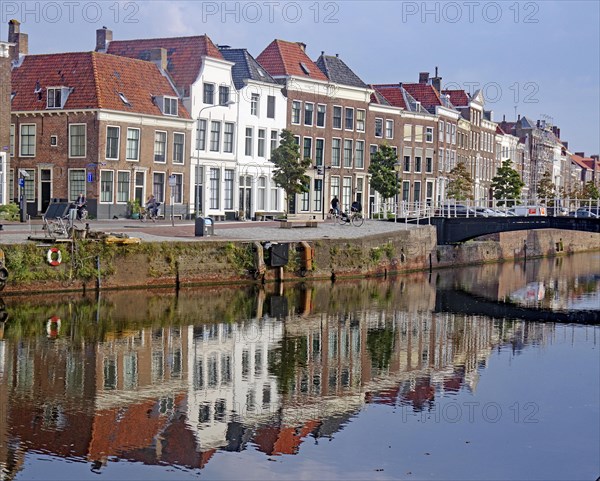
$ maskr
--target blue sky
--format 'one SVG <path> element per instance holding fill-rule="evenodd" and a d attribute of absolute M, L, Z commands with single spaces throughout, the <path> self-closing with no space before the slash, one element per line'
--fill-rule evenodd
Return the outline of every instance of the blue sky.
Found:
<path fill-rule="evenodd" d="M 296 1 L 274 0 L 243 2 L 197 1 L 112 1 L 61 0 L 46 2 L 1 1 L 0 5 L 0 39 L 7 40 L 7 23 L 12 17 L 22 22 L 21 31 L 29 35 L 29 52 L 33 54 L 69 51 L 90 51 L 95 47 L 95 30 L 103 26 L 113 29 L 114 39 L 123 39 L 208 34 L 216 44 L 247 48 L 255 57 L 275 38 L 306 43 L 309 55 L 315 60 L 323 50 L 328 54 L 338 54 L 367 83 L 417 82 L 420 71 L 432 72 L 438 67 L 445 87 L 470 89 L 483 88 L 495 120 L 513 120 L 516 112 L 534 119 L 545 118 L 560 126 L 562 140 L 567 140 L 571 151 L 585 151 L 587 155 L 600 152 L 600 1 L 488 1 L 472 0 L 441 2 L 404 1 Z"/>

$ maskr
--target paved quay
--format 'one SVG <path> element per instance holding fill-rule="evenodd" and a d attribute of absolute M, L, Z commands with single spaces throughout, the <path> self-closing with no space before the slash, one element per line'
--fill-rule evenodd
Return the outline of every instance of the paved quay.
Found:
<path fill-rule="evenodd" d="M 124 233 L 131 237 L 138 237 L 144 242 L 176 241 L 181 242 L 202 242 L 234 240 L 239 241 L 307 241 L 323 239 L 353 239 L 380 234 L 397 232 L 418 227 L 418 226 L 375 220 L 368 220 L 360 227 L 337 224 L 330 220 L 319 223 L 318 227 L 296 227 L 289 229 L 282 229 L 278 221 L 248 221 L 214 222 L 214 236 L 195 236 L 195 222 L 175 220 L 173 226 L 170 220 L 145 223 L 135 220 L 125 219 L 89 220 L 90 230 L 111 233 Z M 4 222 L 0 235 L 0 244 L 14 244 L 27 242 L 30 235 L 38 241 L 45 236 L 42 221 L 34 218 L 30 223 Z M 51 242 L 53 238 L 49 237 L 47 241 Z"/>

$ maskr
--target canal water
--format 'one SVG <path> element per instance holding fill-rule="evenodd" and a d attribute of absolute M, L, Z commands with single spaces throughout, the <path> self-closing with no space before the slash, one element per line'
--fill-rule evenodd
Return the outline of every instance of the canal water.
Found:
<path fill-rule="evenodd" d="M 3 298 L 0 311 L 0 480 L 323 479 L 536 479 L 595 480 L 600 474 L 600 253 L 440 271 L 384 279 L 256 287 L 220 287 L 179 291 L 133 291 Z"/>

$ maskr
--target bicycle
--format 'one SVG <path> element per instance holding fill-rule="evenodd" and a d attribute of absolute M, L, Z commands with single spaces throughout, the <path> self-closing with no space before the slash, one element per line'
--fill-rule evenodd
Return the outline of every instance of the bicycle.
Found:
<path fill-rule="evenodd" d="M 334 213 L 333 216 L 335 221 L 341 225 L 348 225 L 352 224 L 353 226 L 358 227 L 362 226 L 364 222 L 364 218 L 361 212 L 354 211 L 349 214 L 345 212 L 341 214 Z"/>
<path fill-rule="evenodd" d="M 139 218 L 141 222 L 147 222 L 145 221 L 150 220 L 155 223 L 157 219 L 159 215 L 159 210 L 158 205 L 154 208 L 141 208 L 140 214 Z"/>

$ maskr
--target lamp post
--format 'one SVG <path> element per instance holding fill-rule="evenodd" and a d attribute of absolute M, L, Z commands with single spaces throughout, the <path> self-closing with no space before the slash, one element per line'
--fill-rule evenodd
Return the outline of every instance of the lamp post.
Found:
<path fill-rule="evenodd" d="M 236 103 L 232 100 L 228 100 L 225 104 L 219 104 L 209 105 L 204 107 L 199 110 L 197 118 L 197 124 L 196 147 L 197 157 L 196 168 L 194 174 L 195 183 L 194 192 L 195 190 L 194 200 L 195 216 L 197 216 L 200 209 L 199 201 L 200 193 L 200 185 L 198 182 L 198 168 L 200 165 L 200 154 L 199 137 L 200 127 L 201 113 L 205 110 L 217 107 L 228 107 Z M 208 139 L 208 122 L 207 120 L 206 128 L 205 143 L 206 148 L 206 142 Z"/>
<path fill-rule="evenodd" d="M 395 215 L 394 222 L 397 223 L 398 214 L 399 194 L 399 190 L 398 186 L 399 182 L 399 169 L 401 165 L 399 161 L 394 163 L 395 171 Z"/>

